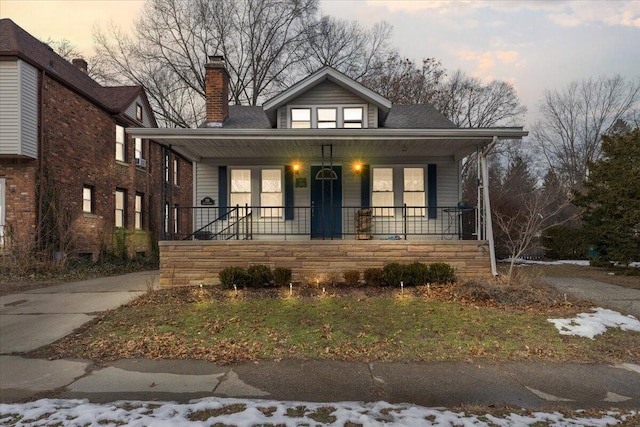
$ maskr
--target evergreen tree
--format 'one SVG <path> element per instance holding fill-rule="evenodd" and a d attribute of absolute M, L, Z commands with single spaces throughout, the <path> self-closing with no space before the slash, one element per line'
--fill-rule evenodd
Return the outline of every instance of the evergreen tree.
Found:
<path fill-rule="evenodd" d="M 575 204 L 584 208 L 583 219 L 590 239 L 597 249 L 602 260 L 609 262 L 618 262 L 626 265 L 634 261 L 640 261 L 640 128 L 632 131 L 604 136 L 602 146 L 603 158 L 590 164 L 588 178 L 585 183 L 585 191 L 577 196 Z"/>

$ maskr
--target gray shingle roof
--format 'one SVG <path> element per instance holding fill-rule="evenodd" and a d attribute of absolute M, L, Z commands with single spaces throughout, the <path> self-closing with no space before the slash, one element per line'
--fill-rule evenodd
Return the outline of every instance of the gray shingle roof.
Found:
<path fill-rule="evenodd" d="M 384 124 L 384 128 L 397 129 L 430 129 L 453 128 L 458 127 L 450 121 L 430 104 L 422 104 L 398 105 L 394 104 L 389 113 Z"/>
<path fill-rule="evenodd" d="M 258 106 L 252 106 L 230 105 L 229 108 L 229 118 L 224 123 L 223 127 L 226 128 L 251 129 L 268 129 L 272 127 L 262 107 Z"/>

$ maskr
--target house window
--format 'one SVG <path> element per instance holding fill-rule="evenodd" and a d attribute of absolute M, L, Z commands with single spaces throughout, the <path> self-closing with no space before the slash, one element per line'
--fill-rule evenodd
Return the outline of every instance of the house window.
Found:
<path fill-rule="evenodd" d="M 143 200 L 143 195 L 139 193 L 135 195 L 135 212 L 134 223 L 135 229 L 140 230 L 142 229 L 143 221 L 143 212 L 142 208 Z"/>
<path fill-rule="evenodd" d="M 115 160 L 124 162 L 125 160 L 126 147 L 125 142 L 125 130 L 123 126 L 116 125 L 116 131 Z"/>
<path fill-rule="evenodd" d="M 136 119 L 141 122 L 143 121 L 143 112 L 142 107 L 140 104 L 136 104 Z"/>
<path fill-rule="evenodd" d="M 86 213 L 93 213 L 94 211 L 93 200 L 94 199 L 93 192 L 94 192 L 93 187 L 84 185 L 83 190 L 83 212 Z"/>
<path fill-rule="evenodd" d="M 170 159 L 169 154 L 165 154 L 164 162 L 165 174 L 165 182 L 169 183 L 170 173 Z"/>
<path fill-rule="evenodd" d="M 334 108 L 317 108 L 317 128 L 323 129 L 330 128 L 337 128 L 337 110 Z"/>
<path fill-rule="evenodd" d="M 238 206 L 242 207 L 251 205 L 251 170 L 247 169 L 233 169 L 231 172 L 231 182 L 230 201 L 230 205 L 232 208 Z"/>
<path fill-rule="evenodd" d="M 143 148 L 142 139 L 140 138 L 135 138 L 135 159 L 143 159 Z"/>
<path fill-rule="evenodd" d="M 173 234 L 177 234 L 179 230 L 179 207 L 180 206 L 176 205 L 173 208 Z"/>
<path fill-rule="evenodd" d="M 173 184 L 177 186 L 179 185 L 178 178 L 178 159 L 176 158 L 174 158 L 173 163 Z"/>
<path fill-rule="evenodd" d="M 424 216 L 425 212 L 424 169 L 422 168 L 404 168 L 404 185 L 403 202 L 407 207 L 407 216 Z"/>
<path fill-rule="evenodd" d="M 375 216 L 394 216 L 394 211 L 393 172 L 393 168 L 373 168 L 372 202 Z"/>
<path fill-rule="evenodd" d="M 343 128 L 363 128 L 363 107 L 349 107 L 343 109 Z"/>
<path fill-rule="evenodd" d="M 165 234 L 168 234 L 169 230 L 170 216 L 170 207 L 169 203 L 165 203 L 164 214 L 164 230 Z"/>
<path fill-rule="evenodd" d="M 311 108 L 291 108 L 291 129 L 311 128 Z"/>
<path fill-rule="evenodd" d="M 4 231 L 5 223 L 5 190 L 6 186 L 5 182 L 5 178 L 0 178 L 0 247 L 4 246 L 5 242 L 4 235 L 5 237 L 5 229 Z"/>
<path fill-rule="evenodd" d="M 282 217 L 282 209 L 281 207 L 283 203 L 282 182 L 282 171 L 279 169 L 263 169 L 261 172 L 261 192 L 260 196 L 261 212 L 261 217 L 274 217 L 278 218 Z"/>
<path fill-rule="evenodd" d="M 115 195 L 115 227 L 125 227 L 125 204 L 126 194 L 124 190 L 116 190 Z"/>

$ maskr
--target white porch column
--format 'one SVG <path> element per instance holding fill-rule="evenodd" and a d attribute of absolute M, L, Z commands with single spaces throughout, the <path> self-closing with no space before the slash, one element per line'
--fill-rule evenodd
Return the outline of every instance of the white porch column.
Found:
<path fill-rule="evenodd" d="M 483 199 L 484 213 L 484 226 L 485 236 L 489 244 L 491 268 L 493 276 L 498 276 L 495 251 L 490 199 L 489 192 L 489 180 L 487 156 L 488 154 L 497 142 L 497 136 L 493 136 L 493 141 L 482 151 L 479 160 L 482 176 Z"/>

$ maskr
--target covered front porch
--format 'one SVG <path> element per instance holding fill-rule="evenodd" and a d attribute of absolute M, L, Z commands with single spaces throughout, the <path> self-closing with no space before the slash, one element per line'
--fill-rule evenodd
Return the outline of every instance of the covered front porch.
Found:
<path fill-rule="evenodd" d="M 164 286 L 217 282 L 217 274 L 223 267 L 257 264 L 292 268 L 295 281 L 314 274 L 339 274 L 346 270 L 380 267 L 389 262 L 447 262 L 454 266 L 461 277 L 495 274 L 488 193 L 484 184 L 488 179 L 486 154 L 499 139 L 518 139 L 527 134 L 518 128 L 479 129 L 249 129 L 203 128 L 199 129 L 130 129 L 132 136 L 153 139 L 194 161 L 194 206 L 177 206 L 166 212 L 165 239 L 160 242 L 161 281 Z M 468 207 L 461 199 L 461 161 L 472 152 L 478 154 L 478 207 Z"/>

